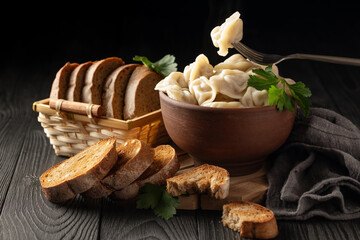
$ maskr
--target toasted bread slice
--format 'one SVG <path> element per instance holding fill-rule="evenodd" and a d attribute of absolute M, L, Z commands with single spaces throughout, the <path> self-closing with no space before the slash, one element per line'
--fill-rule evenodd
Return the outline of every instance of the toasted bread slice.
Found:
<path fill-rule="evenodd" d="M 122 144 L 116 148 L 119 158 L 118 162 L 105 178 L 101 182 L 104 184 L 115 190 L 119 190 L 127 186 L 136 180 L 152 163 L 154 159 L 154 150 L 148 145 L 144 142 L 138 139 L 132 139 L 126 141 Z"/>
<path fill-rule="evenodd" d="M 55 203 L 63 202 L 72 198 L 78 194 L 86 191 L 91 188 L 110 171 L 117 161 L 116 145 L 116 137 L 105 139 L 89 147 L 70 158 L 61 162 L 50 168 L 39 177 L 42 188 L 42 190 L 48 200 Z"/>
<path fill-rule="evenodd" d="M 124 95 L 129 79 L 132 73 L 136 67 L 141 66 L 138 64 L 128 64 L 119 67 L 112 72 L 107 78 L 104 85 L 102 99 L 103 105 L 105 109 L 106 115 L 107 117 L 111 117 L 119 119 L 123 119 Z"/>
<path fill-rule="evenodd" d="M 89 61 L 90 62 L 83 63 L 77 66 L 71 73 L 68 84 L 68 88 L 66 92 L 66 99 L 70 101 L 82 102 L 81 101 L 81 95 L 85 77 L 86 72 L 88 68 L 94 63 Z"/>
<path fill-rule="evenodd" d="M 240 237 L 250 238 L 254 238 L 265 239 L 272 238 L 276 237 L 278 233 L 278 229 L 276 220 L 272 211 L 258 204 L 250 202 L 234 201 L 227 204 L 223 205 L 223 210 L 222 221 L 223 225 L 240 232 Z"/>
<path fill-rule="evenodd" d="M 102 97 L 103 85 L 105 80 L 111 72 L 113 72 L 118 66 L 124 65 L 124 61 L 120 58 L 116 57 L 110 57 L 105 59 L 95 62 L 89 68 L 86 72 L 83 89 L 82 90 L 82 102 L 89 103 L 97 104 L 101 105 L 102 101 Z"/>
<path fill-rule="evenodd" d="M 174 147 L 173 149 L 170 145 L 159 145 L 154 150 L 154 161 L 138 179 L 134 182 L 120 191 L 116 191 L 111 194 L 111 199 L 129 199 L 135 197 L 138 193 L 140 188 L 147 182 L 158 185 L 162 185 L 166 183 L 166 179 L 172 177 L 179 170 L 180 166 Z"/>
<path fill-rule="evenodd" d="M 140 66 L 135 69 L 130 78 L 126 89 L 124 103 L 125 103 L 123 112 L 125 120 L 134 118 L 151 112 L 156 110 L 160 108 L 160 103 L 158 91 L 154 90 L 156 85 L 162 78 L 159 74 L 150 70 L 145 66 Z"/>
<path fill-rule="evenodd" d="M 174 196 L 179 196 L 183 194 L 206 193 L 213 197 L 219 199 L 223 199 L 227 197 L 229 193 L 230 178 L 228 171 L 220 167 L 215 166 L 206 164 L 204 164 L 189 171 L 168 179 L 166 180 L 167 184 L 167 189 L 168 193 Z"/>
<path fill-rule="evenodd" d="M 71 63 L 67 62 L 57 73 L 55 78 L 52 84 L 52 86 L 50 94 L 50 98 L 53 99 L 65 99 L 68 86 L 68 84 L 71 72 L 80 64 L 76 63 Z"/>

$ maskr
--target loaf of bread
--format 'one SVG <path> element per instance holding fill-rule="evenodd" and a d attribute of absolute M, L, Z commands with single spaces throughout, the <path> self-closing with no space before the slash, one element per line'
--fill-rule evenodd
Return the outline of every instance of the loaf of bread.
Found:
<path fill-rule="evenodd" d="M 137 180 L 126 187 L 118 191 L 116 191 L 111 194 L 111 198 L 116 200 L 121 199 L 130 199 L 135 197 L 139 193 L 139 189 L 147 182 L 158 185 L 162 185 L 166 183 L 166 179 L 175 175 L 175 173 L 179 170 L 180 166 L 175 150 L 169 145 L 160 145 L 154 149 L 154 160 L 152 164 L 146 170 Z"/>
<path fill-rule="evenodd" d="M 167 192 L 173 196 L 179 196 L 185 194 L 202 193 L 206 193 L 213 197 L 217 199 L 223 199 L 227 197 L 229 193 L 230 179 L 229 172 L 223 168 L 206 164 L 200 166 L 176 176 L 167 179 Z"/>
<path fill-rule="evenodd" d="M 102 105 L 102 97 L 103 85 L 105 80 L 111 72 L 112 72 L 117 68 L 122 65 L 124 65 L 124 61 L 120 58 L 116 57 L 111 57 L 98 61 L 91 65 L 86 72 L 83 89 L 82 90 L 82 102 L 89 103 L 97 104 Z"/>
<path fill-rule="evenodd" d="M 90 62 L 83 63 L 77 66 L 72 72 L 69 79 L 68 86 L 66 93 L 66 99 L 70 101 L 82 102 L 81 101 L 81 96 L 82 90 L 84 83 L 85 75 L 88 69 L 93 63 L 93 62 L 88 61 Z"/>
<path fill-rule="evenodd" d="M 57 73 L 52 85 L 50 94 L 50 98 L 55 99 L 65 99 L 71 101 L 96 104 L 102 106 L 106 116 L 109 117 L 126 120 L 141 116 L 159 109 L 160 105 L 158 91 L 154 90 L 155 86 L 162 78 L 159 74 L 140 64 L 125 64 L 121 58 L 115 57 L 110 57 L 99 61 L 91 62 L 91 61 L 80 64 L 67 62 Z"/>
<path fill-rule="evenodd" d="M 77 63 L 71 63 L 67 62 L 57 73 L 53 82 L 50 94 L 50 98 L 53 99 L 65 99 L 68 86 L 69 79 L 72 72 L 79 64 Z"/>
<path fill-rule="evenodd" d="M 158 74 L 150 70 L 145 66 L 140 66 L 135 69 L 130 78 L 126 89 L 124 103 L 124 118 L 125 120 L 134 118 L 149 113 L 158 109 L 160 109 L 160 105 L 159 94 L 155 89 L 156 84 L 163 78 Z"/>
<path fill-rule="evenodd" d="M 117 161 L 116 144 L 116 138 L 111 138 L 105 139 L 85 149 L 74 156 L 57 164 L 46 171 L 39 178 L 44 195 L 49 201 L 57 203 L 63 202 L 72 198 L 81 193 L 90 189 L 98 182 L 106 176 L 113 167 Z"/>
<path fill-rule="evenodd" d="M 129 79 L 136 67 L 141 66 L 138 64 L 128 64 L 119 67 L 112 72 L 107 78 L 104 85 L 102 99 L 103 107 L 105 108 L 106 116 L 115 118 L 119 119 L 123 119 L 124 96 Z"/>
<path fill-rule="evenodd" d="M 233 201 L 223 206 L 223 210 L 222 221 L 223 225 L 228 227 L 236 231 L 240 232 L 240 236 L 246 238 L 250 238 L 267 239 L 276 237 L 278 233 L 278 229 L 276 220 L 272 211 L 258 204 L 250 202 Z"/>

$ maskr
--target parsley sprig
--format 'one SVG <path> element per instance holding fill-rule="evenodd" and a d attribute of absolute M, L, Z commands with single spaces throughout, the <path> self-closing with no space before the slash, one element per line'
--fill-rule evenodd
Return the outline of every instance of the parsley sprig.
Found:
<path fill-rule="evenodd" d="M 294 113 L 295 102 L 297 103 L 301 110 L 304 116 L 308 115 L 311 102 L 309 98 L 311 95 L 310 89 L 306 87 L 304 83 L 300 82 L 296 82 L 295 84 L 289 84 L 286 80 L 282 78 L 278 78 L 272 71 L 272 66 L 266 66 L 265 70 L 260 68 L 251 70 L 256 75 L 250 75 L 248 81 L 248 86 L 253 87 L 258 90 L 267 90 L 269 94 L 269 105 L 276 105 L 279 111 L 283 111 L 284 108 Z M 292 96 L 287 95 L 285 88 L 287 86 Z M 277 88 L 278 83 L 282 83 L 282 88 Z"/>
<path fill-rule="evenodd" d="M 164 77 L 168 76 L 171 72 L 173 72 L 177 71 L 177 64 L 175 61 L 175 57 L 172 55 L 168 54 L 159 60 L 153 63 L 146 57 L 142 56 L 136 56 L 132 59 L 135 61 L 139 61 L 141 62 L 151 70 L 156 72 L 162 76 Z"/>
<path fill-rule="evenodd" d="M 147 209 L 151 208 L 153 210 L 154 214 L 167 220 L 171 218 L 176 212 L 176 207 L 180 205 L 179 199 L 170 195 L 166 190 L 166 186 L 160 186 L 149 183 L 145 183 L 145 185 L 140 188 L 140 193 L 137 200 L 136 205 L 136 209 Z"/>

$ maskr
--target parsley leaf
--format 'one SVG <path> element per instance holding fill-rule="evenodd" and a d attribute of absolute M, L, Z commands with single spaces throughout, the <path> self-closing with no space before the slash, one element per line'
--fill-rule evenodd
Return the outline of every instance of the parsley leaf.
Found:
<path fill-rule="evenodd" d="M 176 207 L 180 205 L 179 199 L 170 195 L 166 190 L 165 186 L 160 186 L 153 184 L 149 183 L 145 183 L 143 187 L 140 188 L 140 193 L 137 200 L 136 205 L 137 209 L 147 209 L 151 208 L 153 210 L 154 214 L 167 220 L 171 218 L 176 212 Z"/>
<path fill-rule="evenodd" d="M 283 111 L 284 108 L 294 113 L 295 102 L 298 104 L 304 116 L 308 115 L 311 102 L 309 98 L 311 95 L 310 89 L 306 87 L 304 83 L 300 82 L 296 82 L 295 84 L 289 84 L 286 80 L 282 78 L 278 78 L 272 71 L 272 65 L 265 67 L 265 70 L 260 68 L 251 70 L 257 75 L 250 75 L 248 81 L 248 86 L 253 87 L 258 90 L 267 90 L 269 94 L 269 105 L 276 105 L 279 111 Z M 285 89 L 286 85 L 290 91 L 293 98 L 286 94 Z M 281 82 L 283 87 L 281 89 L 277 88 L 277 85 Z"/>
<path fill-rule="evenodd" d="M 168 76 L 171 72 L 173 72 L 177 71 L 177 63 L 175 63 L 175 57 L 172 55 L 168 54 L 159 60 L 153 63 L 146 57 L 142 56 L 136 56 L 132 59 L 135 61 L 140 61 L 151 70 L 156 72 L 159 74 L 164 77 Z"/>
<path fill-rule="evenodd" d="M 163 190 L 162 188 L 157 185 L 152 184 L 148 183 L 144 183 L 146 184 L 139 190 L 140 194 L 138 195 L 138 199 L 136 203 L 136 208 L 141 209 L 155 208 L 158 204 L 162 196 Z"/>

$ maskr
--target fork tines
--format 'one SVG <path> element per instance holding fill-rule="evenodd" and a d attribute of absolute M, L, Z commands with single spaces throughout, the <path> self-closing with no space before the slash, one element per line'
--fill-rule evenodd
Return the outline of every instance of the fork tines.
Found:
<path fill-rule="evenodd" d="M 243 55 L 247 59 L 259 64 L 262 64 L 264 59 L 264 55 L 261 53 L 250 48 L 239 42 L 234 42 L 236 43 L 231 43 L 238 52 Z"/>

